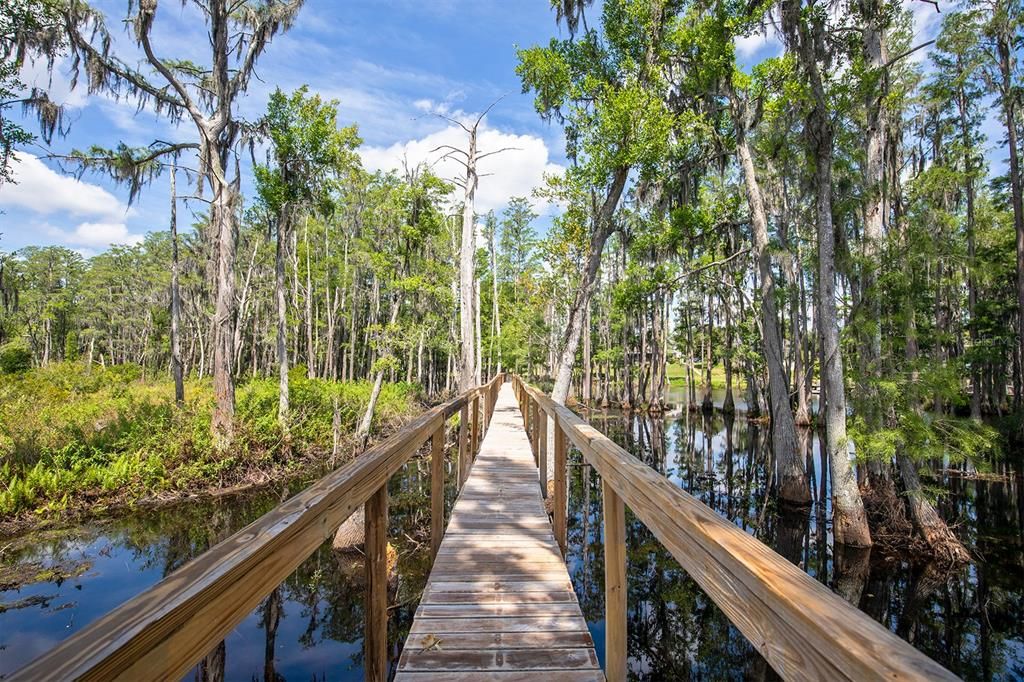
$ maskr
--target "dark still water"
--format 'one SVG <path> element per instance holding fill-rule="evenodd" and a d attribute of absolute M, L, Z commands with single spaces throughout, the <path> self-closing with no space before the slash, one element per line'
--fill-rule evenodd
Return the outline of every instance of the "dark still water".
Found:
<path fill-rule="evenodd" d="M 588 415 L 591 423 L 640 459 L 802 568 L 929 656 L 968 680 L 1024 680 L 1024 548 L 1021 543 L 1024 490 L 1017 472 L 1000 481 L 977 481 L 951 477 L 925 481 L 948 489 L 938 508 L 946 519 L 958 521 L 957 531 L 979 561 L 952 573 L 863 552 L 832 555 L 827 478 L 823 480 L 817 437 L 806 431 L 803 438 L 816 499 L 808 514 L 782 514 L 765 502 L 769 481 L 769 455 L 764 428 L 740 416 L 727 420 L 720 414 L 685 413 L 662 419 L 595 410 Z M 778 679 L 765 661 L 644 526 L 627 512 L 629 636 L 630 671 L 637 679 Z M 603 663 L 604 621 L 601 481 L 592 467 L 582 465 L 577 451 L 571 457 L 569 508 L 569 567 L 573 582 Z"/>
<path fill-rule="evenodd" d="M 304 487 L 307 482 L 227 499 L 188 502 L 65 531 L 53 531 L 0 541 L 0 679 L 10 673 L 279 504 L 286 497 Z M 205 665 L 187 675 L 186 680 L 363 680 L 362 648 L 364 583 L 362 554 L 336 554 L 327 541 L 214 650 Z M 401 604 L 390 611 L 389 639 L 396 655 L 409 627 L 429 570 L 429 458 L 412 460 L 390 481 L 390 541 L 398 554 L 398 580 L 391 602 Z"/>
<path fill-rule="evenodd" d="M 823 478 L 817 439 L 808 431 L 804 439 L 818 503 L 806 514 L 784 517 L 765 501 L 770 475 L 763 427 L 743 419 L 683 412 L 661 420 L 600 411 L 589 414 L 593 423 L 635 455 L 748 532 L 761 539 L 930 656 L 969 680 L 1024 679 L 1024 550 L 1022 544 L 1024 493 L 1018 473 L 990 482 L 952 478 L 927 480 L 948 490 L 939 507 L 946 518 L 958 520 L 957 530 L 980 561 L 953 574 L 867 554 L 833 556 L 829 531 L 827 477 Z M 0 540 L 0 679 L 248 523 L 303 486 L 307 481 L 238 497 L 190 502 L 70 529 Z M 362 680 L 363 581 L 361 556 L 339 555 L 326 543 L 270 595 L 187 680 Z M 655 680 L 774 679 L 773 671 L 644 527 L 627 513 L 630 665 L 634 678 Z M 407 633 L 429 569 L 429 460 L 415 458 L 392 480 L 389 537 L 398 554 L 398 580 L 391 602 L 389 637 L 393 661 Z M 603 660 L 603 561 L 600 480 L 573 452 L 570 480 L 569 569 L 583 609 Z"/>

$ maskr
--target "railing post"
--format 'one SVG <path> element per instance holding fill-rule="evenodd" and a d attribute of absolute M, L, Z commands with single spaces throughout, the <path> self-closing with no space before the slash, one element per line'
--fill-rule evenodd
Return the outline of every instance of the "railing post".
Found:
<path fill-rule="evenodd" d="M 540 409 L 538 403 L 538 463 L 540 484 L 542 492 L 542 496 L 546 498 L 548 494 L 547 489 L 547 429 L 548 419 L 546 411 Z"/>
<path fill-rule="evenodd" d="M 444 488 L 445 478 L 444 455 L 445 422 L 442 418 L 441 423 L 432 435 L 431 470 L 431 542 L 432 556 L 436 557 L 439 548 L 443 537 L 444 527 Z"/>
<path fill-rule="evenodd" d="M 563 431 L 557 414 L 553 415 L 554 425 L 554 492 L 553 521 L 555 537 L 564 556 L 567 551 L 567 466 L 566 437 Z"/>
<path fill-rule="evenodd" d="M 524 391 L 521 407 L 521 411 L 524 421 L 524 428 L 526 433 L 532 449 L 531 421 L 530 404 L 530 395 Z"/>
<path fill-rule="evenodd" d="M 468 444 L 468 433 L 469 409 L 467 404 L 462 407 L 460 413 L 459 436 L 458 488 L 460 492 L 467 477 L 469 468 L 468 464 L 470 458 Z"/>
<path fill-rule="evenodd" d="M 482 432 L 486 438 L 486 432 L 489 427 L 490 420 L 491 398 L 493 391 L 493 386 L 489 385 L 485 390 L 481 403 L 482 415 Z"/>
<path fill-rule="evenodd" d="M 473 400 L 472 406 L 471 439 L 471 457 L 474 458 L 479 451 L 481 441 L 480 420 L 480 398 L 478 394 Z"/>
<path fill-rule="evenodd" d="M 624 503 L 608 482 L 602 479 L 603 503 L 605 570 L 605 640 L 605 673 L 609 682 L 625 682 L 627 673 L 627 615 L 625 526 Z"/>
<path fill-rule="evenodd" d="M 539 413 L 540 415 L 539 402 L 536 400 L 532 400 L 532 408 L 531 423 L 533 439 L 535 462 L 539 464 Z"/>
<path fill-rule="evenodd" d="M 365 568 L 366 576 L 364 658 L 365 679 L 375 682 L 386 682 L 388 673 L 387 644 L 387 588 L 388 576 L 387 553 L 388 499 L 387 485 L 386 481 L 365 503 Z"/>

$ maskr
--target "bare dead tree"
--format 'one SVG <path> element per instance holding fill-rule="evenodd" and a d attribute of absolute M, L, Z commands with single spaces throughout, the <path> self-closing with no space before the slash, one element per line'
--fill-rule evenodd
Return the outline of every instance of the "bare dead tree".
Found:
<path fill-rule="evenodd" d="M 501 153 L 519 149 L 512 146 L 481 153 L 478 148 L 478 137 L 480 125 L 485 117 L 506 95 L 502 95 L 491 103 L 469 123 L 439 113 L 435 115 L 461 128 L 467 135 L 466 148 L 460 148 L 450 145 L 440 145 L 431 152 L 445 152 L 438 160 L 452 159 L 463 167 L 465 173 L 463 179 L 453 178 L 453 183 L 463 189 L 462 224 L 462 237 L 460 246 L 459 281 L 460 323 L 461 340 L 459 389 L 462 393 L 480 383 L 480 369 L 475 345 L 476 317 L 479 313 L 479 306 L 476 299 L 475 270 L 476 236 L 474 202 L 480 176 L 477 169 L 479 161 Z"/>

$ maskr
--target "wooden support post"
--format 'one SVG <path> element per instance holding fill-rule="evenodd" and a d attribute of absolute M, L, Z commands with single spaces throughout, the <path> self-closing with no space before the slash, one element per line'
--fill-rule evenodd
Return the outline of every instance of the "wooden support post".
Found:
<path fill-rule="evenodd" d="M 547 413 L 538 407 L 538 457 L 539 479 L 543 497 L 547 497 L 547 436 L 548 420 Z"/>
<path fill-rule="evenodd" d="M 478 453 L 481 440 L 480 417 L 480 398 L 478 396 L 473 399 L 472 406 L 471 439 L 471 457 L 475 458 L 476 453 Z"/>
<path fill-rule="evenodd" d="M 627 677 L 627 613 L 625 524 L 624 503 L 608 482 L 602 479 L 603 491 L 604 540 L 605 564 L 605 658 L 605 674 L 609 682 L 624 682 Z"/>
<path fill-rule="evenodd" d="M 531 425 L 532 429 L 535 461 L 539 464 L 539 415 L 540 413 L 539 402 L 535 400 L 532 405 Z"/>
<path fill-rule="evenodd" d="M 388 572 L 387 555 L 388 500 L 387 481 L 365 503 L 365 561 L 366 583 L 365 610 L 364 655 L 365 679 L 375 682 L 386 682 L 388 674 L 387 619 L 388 615 L 387 592 Z"/>
<path fill-rule="evenodd" d="M 458 488 L 460 492 L 468 475 L 470 458 L 468 444 L 468 423 L 469 419 L 468 410 L 468 406 L 462 406 L 460 413 L 459 436 Z"/>
<path fill-rule="evenodd" d="M 524 428 L 526 432 L 528 440 L 532 447 L 532 438 L 530 424 L 530 399 L 528 395 L 524 393 L 524 396 L 521 407 L 521 412 L 523 416 L 524 424 Z"/>
<path fill-rule="evenodd" d="M 444 454 L 445 423 L 443 420 L 432 436 L 431 469 L 431 542 L 432 556 L 436 557 L 439 548 L 443 537 L 444 527 L 444 489 L 445 477 Z"/>
<path fill-rule="evenodd" d="M 567 551 L 567 448 L 566 437 L 562 429 L 557 415 L 554 415 L 554 495 L 553 516 L 554 534 L 564 557 Z"/>

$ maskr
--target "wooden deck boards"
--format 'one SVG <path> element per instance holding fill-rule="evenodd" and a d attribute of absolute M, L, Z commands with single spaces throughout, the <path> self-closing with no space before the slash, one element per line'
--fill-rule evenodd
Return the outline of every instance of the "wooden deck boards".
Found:
<path fill-rule="evenodd" d="M 511 384 L 502 386 L 487 435 L 455 507 L 399 663 L 398 682 L 485 680 L 511 681 L 536 679 L 574 681 L 604 680 L 587 626 L 578 603 L 542 501 L 537 470 Z"/>

